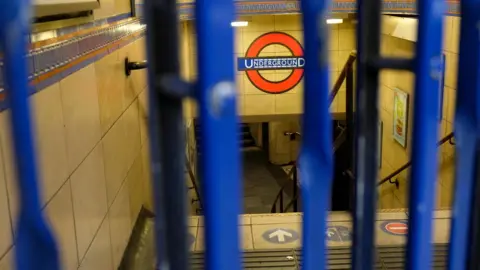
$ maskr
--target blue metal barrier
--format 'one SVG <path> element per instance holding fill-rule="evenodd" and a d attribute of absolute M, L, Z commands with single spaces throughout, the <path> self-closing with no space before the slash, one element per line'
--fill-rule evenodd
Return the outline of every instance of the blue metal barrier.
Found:
<path fill-rule="evenodd" d="M 15 159 L 18 181 L 20 212 L 17 223 L 17 232 L 15 242 L 15 261 L 17 269 L 22 270 L 43 269 L 55 270 L 59 268 L 58 254 L 54 239 L 42 216 L 34 148 L 28 100 L 28 94 L 27 67 L 25 58 L 30 25 L 30 12 L 29 0 L 3 1 L 0 10 L 0 48 L 3 53 L 5 86 L 11 111 L 12 138 L 14 143 Z"/>
<path fill-rule="evenodd" d="M 238 216 L 241 212 L 241 165 L 237 132 L 238 122 L 233 63 L 233 32 L 230 24 L 235 18 L 233 1 L 207 0 L 196 2 L 196 27 L 198 35 L 198 83 L 193 86 L 181 81 L 179 74 L 176 0 L 146 0 L 147 40 L 150 115 L 149 120 L 152 177 L 155 191 L 155 225 L 158 269 L 188 270 L 187 220 L 184 169 L 185 162 L 182 101 L 186 96 L 195 98 L 199 101 L 203 154 L 201 159 L 205 220 L 206 265 L 209 270 L 237 270 L 241 269 L 238 224 Z M 441 0 L 418 0 L 419 24 L 415 59 L 386 58 L 380 55 L 381 0 L 358 0 L 358 51 L 355 147 L 356 198 L 352 252 L 352 268 L 356 270 L 373 270 L 375 262 L 375 230 L 377 171 L 377 140 L 379 72 L 383 69 L 407 70 L 416 73 L 409 211 L 409 227 L 406 269 L 423 270 L 431 268 L 432 250 L 431 246 L 432 222 L 437 174 L 438 88 L 442 68 L 441 51 L 444 4 Z M 303 226 L 303 270 L 326 269 L 325 233 L 333 173 L 332 134 L 329 107 L 328 29 L 325 23 L 329 5 L 328 0 L 301 0 L 306 58 L 304 90 L 303 143 L 300 156 L 304 215 Z M 25 60 L 30 15 L 28 0 L 3 1 L 0 11 L 0 48 L 3 53 L 5 82 L 10 108 L 20 199 L 20 211 L 15 248 L 15 262 L 19 270 L 59 269 L 58 254 L 54 239 L 42 216 L 28 101 L 27 67 Z M 449 270 L 476 269 L 480 266 L 480 257 L 476 253 L 480 248 L 480 36 L 478 29 L 480 0 L 462 0 L 462 13 L 458 89 L 455 124 L 457 143 L 456 186 L 452 220 L 449 263 Z"/>

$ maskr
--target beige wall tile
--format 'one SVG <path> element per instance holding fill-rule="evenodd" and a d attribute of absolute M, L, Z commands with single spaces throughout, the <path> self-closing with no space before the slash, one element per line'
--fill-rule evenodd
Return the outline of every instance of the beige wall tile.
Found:
<path fill-rule="evenodd" d="M 245 115 L 245 96 L 237 96 L 237 114 L 240 115 Z"/>
<path fill-rule="evenodd" d="M 10 120 L 10 111 L 6 110 L 0 114 L 0 148 L 2 151 L 4 175 L 6 184 L 6 188 L 8 195 L 9 209 L 12 221 L 16 220 L 19 209 L 18 195 L 17 184 L 16 170 L 14 161 L 13 150 L 13 141 L 11 137 Z M 13 221 L 12 224 L 16 224 Z"/>
<path fill-rule="evenodd" d="M 130 0 L 115 0 L 115 14 L 119 14 L 130 13 L 131 11 L 131 4 Z"/>
<path fill-rule="evenodd" d="M 71 75 L 60 82 L 64 118 L 66 135 L 69 173 L 73 171 L 93 148 L 100 139 L 101 135 L 98 100 L 98 94 L 96 85 L 94 65 L 90 65 Z"/>
<path fill-rule="evenodd" d="M 449 87 L 445 87 L 444 90 L 444 97 L 447 101 L 446 111 L 444 111 L 445 118 L 448 122 L 453 123 L 455 118 L 456 98 L 456 90 L 453 89 Z"/>
<path fill-rule="evenodd" d="M 132 228 L 135 223 L 142 206 L 144 197 L 144 184 L 143 186 L 144 179 L 143 166 L 142 162 L 143 162 L 142 156 L 140 152 L 138 152 L 137 156 L 127 176 L 126 180 L 128 185 L 129 196 L 130 212 L 130 216 Z"/>
<path fill-rule="evenodd" d="M 141 92 L 138 98 L 139 122 L 140 134 L 142 145 L 144 141 L 148 136 L 148 106 L 147 91 Z"/>
<path fill-rule="evenodd" d="M 338 46 L 339 50 L 355 50 L 356 46 L 355 31 L 354 29 L 340 29 L 339 31 Z"/>
<path fill-rule="evenodd" d="M 115 15 L 115 0 L 101 0 L 100 3 L 100 8 L 94 10 L 94 16 L 95 20 L 96 20 L 108 17 Z"/>
<path fill-rule="evenodd" d="M 452 52 L 452 46 L 453 26 L 453 17 L 451 16 L 445 16 L 444 19 L 443 41 L 443 49 L 446 51 Z"/>
<path fill-rule="evenodd" d="M 98 269 L 113 270 L 110 235 L 110 229 L 108 219 L 107 217 L 102 223 L 95 238 L 79 268 L 79 270 L 91 270 Z"/>
<path fill-rule="evenodd" d="M 4 255 L 12 244 L 13 231 L 12 230 L 12 225 L 9 206 L 8 203 L 8 199 L 7 186 L 5 176 L 4 163 L 3 152 L 0 144 L 0 239 L 2 239 L 0 242 L 0 257 Z"/>
<path fill-rule="evenodd" d="M 121 119 L 125 122 L 124 128 L 124 136 L 125 134 L 124 142 L 126 145 L 126 152 L 125 154 L 127 158 L 126 163 L 126 167 L 129 169 L 140 150 L 140 135 L 139 116 L 138 103 L 134 102 L 125 112 Z"/>
<path fill-rule="evenodd" d="M 116 121 L 123 111 L 123 94 L 125 86 L 124 81 L 120 79 L 124 74 L 123 61 L 120 61 L 118 55 L 118 51 L 108 55 L 95 63 L 96 82 L 97 84 L 100 119 L 102 132 L 103 135 L 113 124 Z"/>
<path fill-rule="evenodd" d="M 380 86 L 380 107 L 387 111 L 389 114 L 393 114 L 394 93 L 394 91 L 388 87 L 384 86 Z"/>
<path fill-rule="evenodd" d="M 329 50 L 331 51 L 335 51 L 339 50 L 340 37 L 338 29 L 335 29 L 329 28 L 330 31 L 329 32 L 330 35 L 329 40 Z"/>
<path fill-rule="evenodd" d="M 117 269 L 120 264 L 124 251 L 128 243 L 132 228 L 131 224 L 130 215 L 130 210 L 128 190 L 128 185 L 127 183 L 122 186 L 120 191 L 114 201 L 110 209 L 109 214 L 109 219 L 111 232 L 110 233 L 111 237 L 112 253 L 113 263 L 114 269 Z"/>
<path fill-rule="evenodd" d="M 40 173 L 40 178 L 43 185 L 43 199 L 48 201 L 53 195 L 67 179 L 68 175 L 68 170 L 66 142 L 66 138 L 64 126 L 64 116 L 62 110 L 61 92 L 58 84 L 55 84 L 30 97 L 32 107 L 35 130 L 36 130 L 37 161 Z"/>
<path fill-rule="evenodd" d="M 455 89 L 457 88 L 457 78 L 458 58 L 458 54 L 447 52 L 445 52 L 446 57 L 445 76 L 445 86 Z"/>
<path fill-rule="evenodd" d="M 302 25 L 301 16 L 299 15 L 274 15 L 274 30 L 279 31 L 292 30 L 296 30 L 298 31 L 302 30 Z"/>
<path fill-rule="evenodd" d="M 458 54 L 459 53 L 459 49 L 460 29 L 460 25 L 461 19 L 462 18 L 454 16 L 456 17 L 451 17 L 452 19 L 452 25 L 451 44 L 451 51 Z"/>
<path fill-rule="evenodd" d="M 342 68 L 343 70 L 343 63 L 340 63 L 339 60 L 339 51 L 335 50 L 336 51 L 329 51 L 329 59 L 330 71 L 332 71 L 336 72 L 341 71 Z"/>
<path fill-rule="evenodd" d="M 282 94 L 274 95 L 275 99 L 275 113 L 278 114 L 299 114 L 303 112 L 303 95 L 299 94 L 290 94 L 284 93 L 286 94 Z"/>
<path fill-rule="evenodd" d="M 338 100 L 337 109 L 338 112 L 345 112 L 346 110 L 346 92 L 342 91 L 337 94 L 336 99 Z"/>
<path fill-rule="evenodd" d="M 108 205 L 111 205 L 120 187 L 128 172 L 127 163 L 125 139 L 124 131 L 125 129 L 125 121 L 121 119 L 116 122 L 103 139 L 104 163 Z"/>
<path fill-rule="evenodd" d="M 71 177 L 71 181 L 73 204 L 78 252 L 81 260 L 84 256 L 107 212 L 106 188 L 104 170 L 102 145 L 100 142 L 81 164 Z"/>
<path fill-rule="evenodd" d="M 52 226 L 59 251 L 61 255 L 62 269 L 77 269 L 78 265 L 77 248 L 76 243 L 74 218 L 73 213 L 71 191 L 70 182 L 68 181 L 50 202 L 45 209 L 47 215 L 50 220 Z"/>
<path fill-rule="evenodd" d="M 239 28 L 234 28 L 234 53 L 237 54 L 244 54 L 246 49 L 243 45 L 243 29 Z"/>
<path fill-rule="evenodd" d="M 275 22 L 274 16 L 272 15 L 261 15 L 259 16 L 252 16 L 248 26 L 244 28 L 244 32 L 268 32 L 273 30 L 273 26 Z"/>
<path fill-rule="evenodd" d="M 275 95 L 245 95 L 245 115 L 262 115 L 275 114 Z"/>
<path fill-rule="evenodd" d="M 14 262 L 13 253 L 13 249 L 10 249 L 7 254 L 6 254 L 1 258 L 0 259 L 0 270 L 14 270 L 13 266 Z"/>
<path fill-rule="evenodd" d="M 150 160 L 148 143 L 143 146 L 141 151 L 142 159 L 142 163 L 144 175 L 144 189 L 143 187 L 144 193 L 143 206 L 152 212 L 154 212 L 153 205 L 153 192 L 151 179 Z"/>

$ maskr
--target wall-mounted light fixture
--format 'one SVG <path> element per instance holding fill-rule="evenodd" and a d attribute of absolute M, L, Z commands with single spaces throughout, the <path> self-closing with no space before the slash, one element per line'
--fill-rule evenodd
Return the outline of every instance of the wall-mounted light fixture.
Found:
<path fill-rule="evenodd" d="M 327 19 L 326 22 L 328 24 L 339 24 L 343 23 L 343 19 L 331 18 L 332 19 Z"/>
<path fill-rule="evenodd" d="M 248 21 L 233 21 L 232 23 L 231 21 L 231 26 L 234 27 L 244 27 L 248 26 Z"/>

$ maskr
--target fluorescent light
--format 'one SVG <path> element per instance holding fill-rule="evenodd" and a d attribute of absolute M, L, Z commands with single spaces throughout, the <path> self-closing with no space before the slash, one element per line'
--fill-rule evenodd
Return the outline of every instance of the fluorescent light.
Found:
<path fill-rule="evenodd" d="M 231 21 L 231 26 L 234 27 L 244 27 L 248 26 L 248 21 L 233 21 L 232 23 Z"/>
<path fill-rule="evenodd" d="M 328 24 L 339 24 L 343 23 L 343 19 L 327 19 L 326 22 Z"/>

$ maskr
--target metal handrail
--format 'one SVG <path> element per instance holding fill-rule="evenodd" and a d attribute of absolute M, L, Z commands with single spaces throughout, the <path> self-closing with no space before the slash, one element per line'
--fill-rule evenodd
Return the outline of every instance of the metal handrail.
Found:
<path fill-rule="evenodd" d="M 387 176 L 378 183 L 377 186 L 381 186 L 382 185 L 386 182 L 391 180 L 391 179 L 399 174 L 403 171 L 411 166 L 412 163 L 413 162 L 409 161 L 408 162 Z M 453 132 L 446 136 L 437 143 L 437 146 L 440 146 L 448 142 L 452 145 L 454 145 L 454 142 L 451 140 L 454 138 L 454 134 Z M 390 183 L 394 183 L 396 182 L 392 182 Z"/>
<path fill-rule="evenodd" d="M 186 157 L 186 168 L 193 186 L 194 191 L 200 206 L 201 211 L 202 210 L 204 209 L 198 185 L 197 185 L 195 176 L 191 167 L 190 160 L 189 162 L 188 157 Z"/>
<path fill-rule="evenodd" d="M 330 95 L 330 104 L 332 103 L 339 91 L 343 83 L 347 76 L 348 71 L 355 61 L 357 56 L 356 51 L 352 51 L 349 56 L 343 68 L 334 85 Z M 271 213 L 276 213 L 276 208 L 278 200 L 280 205 L 280 212 L 283 213 L 283 192 L 285 188 L 291 181 L 286 181 L 288 182 L 284 183 L 277 194 L 271 209 Z M 334 153 L 346 139 L 346 132 L 342 132 L 336 139 L 334 143 Z M 297 165 L 295 161 L 291 161 L 290 163 L 277 165 L 280 166 L 294 165 L 288 176 L 289 180 L 292 172 L 297 169 Z M 286 210 L 292 206 L 294 202 L 298 199 L 298 194 L 294 194 L 294 196 L 287 205 Z M 302 135 L 297 132 L 292 134 Z M 285 133 L 285 135 L 291 135 L 289 134 Z M 295 182 L 298 179 L 294 179 Z"/>
<path fill-rule="evenodd" d="M 288 179 L 282 186 L 276 196 L 270 212 L 272 213 L 276 213 L 277 203 L 278 201 L 280 205 L 280 213 L 283 213 L 283 192 L 289 183 L 290 184 L 293 179 L 294 186 L 295 185 L 297 184 L 297 180 L 295 176 L 292 180 L 290 180 L 293 173 L 297 168 L 297 164 L 296 161 L 292 161 L 286 164 L 285 165 L 285 166 L 289 165 L 293 165 L 293 166 L 287 175 Z"/>
<path fill-rule="evenodd" d="M 294 192 L 293 197 L 286 206 L 287 207 L 283 208 L 283 192 L 289 182 L 288 180 L 280 189 L 276 197 L 272 206 L 271 213 L 276 213 L 276 205 L 277 201 L 280 201 L 280 213 L 284 213 L 286 211 L 297 201 L 299 197 L 299 193 Z M 343 130 L 337 137 L 334 142 L 333 144 L 334 152 L 335 153 L 346 140 L 346 134 L 347 134 L 346 130 Z M 284 165 L 289 165 L 293 164 L 294 165 L 288 175 L 289 180 L 291 175 L 291 174 L 295 172 L 293 171 L 298 169 L 298 164 L 294 161 L 293 161 L 286 164 Z M 293 180 L 296 186 L 298 183 L 297 174 L 294 174 L 294 178 Z"/>
<path fill-rule="evenodd" d="M 335 83 L 332 91 L 330 95 L 330 103 L 332 103 L 339 91 L 341 87 L 341 86 L 346 78 L 348 69 L 352 66 L 355 61 L 357 57 L 357 55 L 356 51 L 352 51 L 349 56 L 349 57 L 337 79 Z"/>

